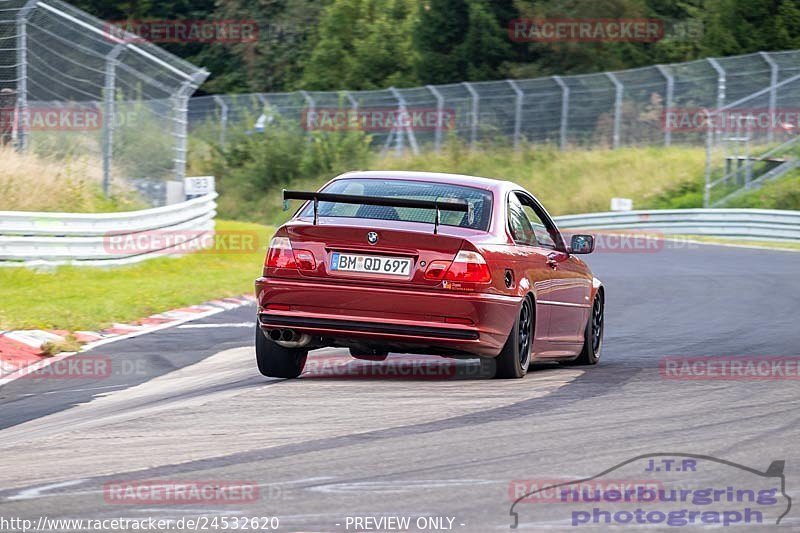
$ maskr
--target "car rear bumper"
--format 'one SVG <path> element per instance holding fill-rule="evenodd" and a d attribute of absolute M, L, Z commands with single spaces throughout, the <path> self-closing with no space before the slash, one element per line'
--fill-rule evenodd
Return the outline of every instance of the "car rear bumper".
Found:
<path fill-rule="evenodd" d="M 363 342 L 414 345 L 421 348 L 448 350 L 489 357 L 497 356 L 505 342 L 518 312 L 521 299 L 510 296 L 480 293 L 456 293 L 437 291 L 356 286 L 349 284 L 262 277 L 256 280 L 256 294 L 259 306 L 258 313 L 259 324 L 264 329 L 288 328 L 319 336 Z"/>

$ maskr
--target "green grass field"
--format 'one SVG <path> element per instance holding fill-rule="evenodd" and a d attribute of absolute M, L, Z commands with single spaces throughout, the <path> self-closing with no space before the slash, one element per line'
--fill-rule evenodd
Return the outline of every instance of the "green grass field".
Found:
<path fill-rule="evenodd" d="M 260 236 L 252 246 L 243 251 L 211 250 L 173 258 L 167 257 L 150 260 L 136 265 L 116 267 L 60 267 L 45 271 L 35 271 L 24 268 L 10 267 L 0 269 L 0 329 L 45 329 L 94 330 L 108 326 L 114 322 L 128 322 L 156 313 L 221 297 L 236 296 L 253 292 L 253 280 L 261 274 L 265 251 L 273 231 L 270 227 L 249 223 L 217 221 L 217 231 L 223 236 L 236 232 Z"/>

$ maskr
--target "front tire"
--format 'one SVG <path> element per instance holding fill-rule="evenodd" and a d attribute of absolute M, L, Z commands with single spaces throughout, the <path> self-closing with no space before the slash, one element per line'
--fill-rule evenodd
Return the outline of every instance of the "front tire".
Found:
<path fill-rule="evenodd" d="M 307 359 L 308 350 L 296 348 L 292 349 L 283 347 L 268 339 L 258 326 L 256 326 L 255 339 L 255 344 L 256 360 L 258 368 L 261 374 L 268 377 L 285 378 L 296 378 L 302 373 Z"/>
<path fill-rule="evenodd" d="M 580 355 L 569 364 L 578 365 L 594 365 L 598 363 L 600 358 L 602 348 L 604 325 L 604 301 L 601 293 L 597 293 L 592 308 L 592 312 L 587 322 L 583 349 Z"/>
<path fill-rule="evenodd" d="M 526 375 L 530 362 L 534 328 L 534 312 L 532 298 L 526 297 L 523 301 L 522 305 L 511 332 L 502 350 L 495 360 L 496 364 L 495 378 L 504 379 L 522 378 Z"/>

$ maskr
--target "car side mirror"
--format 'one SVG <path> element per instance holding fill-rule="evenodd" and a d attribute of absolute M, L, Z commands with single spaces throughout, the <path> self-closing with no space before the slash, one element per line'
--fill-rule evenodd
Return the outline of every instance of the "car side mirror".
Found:
<path fill-rule="evenodd" d="M 570 252 L 574 254 L 589 254 L 593 252 L 595 247 L 595 240 L 593 235 L 583 234 L 577 234 L 571 236 Z"/>

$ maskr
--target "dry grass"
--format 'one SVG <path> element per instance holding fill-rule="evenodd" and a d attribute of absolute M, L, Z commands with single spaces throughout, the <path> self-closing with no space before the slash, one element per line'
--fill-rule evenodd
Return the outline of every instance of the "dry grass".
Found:
<path fill-rule="evenodd" d="M 683 186 L 693 185 L 702 179 L 704 167 L 704 149 L 695 147 L 637 148 L 561 151 L 535 145 L 517 153 L 511 148 L 488 148 L 472 151 L 460 144 L 450 143 L 441 153 L 424 152 L 417 156 L 397 157 L 390 153 L 383 157 L 376 156 L 363 170 L 405 170 L 456 173 L 508 180 L 518 183 L 536 195 L 553 215 L 609 211 L 611 197 L 633 198 L 635 209 L 653 208 L 655 203 L 664 194 L 670 195 Z M 243 193 L 230 184 L 218 201 L 220 214 L 281 225 L 294 211 L 282 212 L 281 186 L 257 195 Z M 315 190 L 330 179 L 333 175 L 297 180 L 285 186 L 290 189 Z"/>
<path fill-rule="evenodd" d="M 374 168 L 451 172 L 510 180 L 518 183 L 536 195 L 553 215 L 589 212 L 608 211 L 611 197 L 625 197 L 634 199 L 634 208 L 645 207 L 656 197 L 685 183 L 692 183 L 703 173 L 704 153 L 702 148 L 675 147 L 671 148 L 624 148 L 616 150 L 579 150 L 563 152 L 535 146 L 519 152 L 508 149 L 484 150 L 473 152 L 459 145 L 451 145 L 440 154 L 428 153 L 400 158 L 388 156 L 376 162 Z"/>
<path fill-rule="evenodd" d="M 41 354 L 47 356 L 53 356 L 65 352 L 76 352 L 80 350 L 82 344 L 73 333 L 69 333 L 60 341 L 51 342 L 53 341 L 45 342 L 41 347 Z"/>
<path fill-rule="evenodd" d="M 122 189 L 112 191 L 114 196 L 111 200 L 104 198 L 101 189 L 101 164 L 99 160 L 89 157 L 68 157 L 62 160 L 53 160 L 32 154 L 21 154 L 8 147 L 0 147 L 0 211 L 32 211 L 103 212 L 139 207 L 139 204 L 132 200 L 130 192 Z"/>

